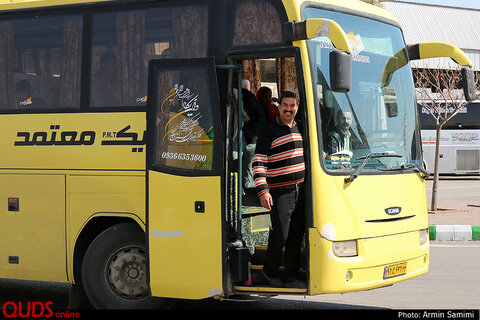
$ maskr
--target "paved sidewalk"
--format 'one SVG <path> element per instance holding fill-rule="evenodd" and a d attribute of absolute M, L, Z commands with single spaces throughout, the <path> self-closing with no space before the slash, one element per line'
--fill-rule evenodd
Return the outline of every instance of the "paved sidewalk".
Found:
<path fill-rule="evenodd" d="M 428 216 L 429 222 L 429 232 L 431 240 L 450 241 L 480 240 L 480 192 L 477 191 L 480 186 L 480 177 L 441 177 L 439 182 L 438 201 L 437 201 L 439 210 L 435 211 L 430 211 Z M 430 207 L 432 184 L 431 178 L 426 185 L 428 207 Z"/>

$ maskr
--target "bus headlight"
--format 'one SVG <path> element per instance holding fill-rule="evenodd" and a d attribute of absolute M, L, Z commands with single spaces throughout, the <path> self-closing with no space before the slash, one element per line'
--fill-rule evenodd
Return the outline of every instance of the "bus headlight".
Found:
<path fill-rule="evenodd" d="M 339 241 L 333 242 L 333 251 L 336 256 L 342 257 L 346 257 L 357 256 L 357 245 L 356 240 L 351 240 L 347 241 Z"/>
<path fill-rule="evenodd" d="M 427 241 L 429 237 L 428 233 L 428 229 L 423 229 L 419 231 L 420 235 L 420 245 L 422 245 L 427 242 Z"/>

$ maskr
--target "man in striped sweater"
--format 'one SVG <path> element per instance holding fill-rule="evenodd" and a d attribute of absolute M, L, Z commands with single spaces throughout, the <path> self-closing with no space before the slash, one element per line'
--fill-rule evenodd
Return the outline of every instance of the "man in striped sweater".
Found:
<path fill-rule="evenodd" d="M 266 279 L 272 286 L 281 287 L 304 287 L 305 283 L 297 279 L 296 275 L 299 269 L 301 245 L 303 238 L 305 226 L 302 184 L 305 176 L 305 168 L 302 136 L 295 120 L 295 116 L 298 110 L 298 99 L 295 93 L 288 91 L 282 93 L 280 100 L 279 115 L 274 119 L 265 125 L 258 139 L 252 166 L 255 183 L 261 205 L 270 211 L 272 227 L 270 231 L 266 260 L 262 271 Z M 285 263 L 284 282 L 279 278 L 279 268 L 282 251 L 285 245 Z"/>

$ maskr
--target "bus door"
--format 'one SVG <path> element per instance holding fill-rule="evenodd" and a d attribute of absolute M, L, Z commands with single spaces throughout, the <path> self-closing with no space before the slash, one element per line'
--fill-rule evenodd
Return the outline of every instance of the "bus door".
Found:
<path fill-rule="evenodd" d="M 222 238 L 222 170 L 223 146 L 215 63 L 213 58 L 152 60 L 149 67 L 149 79 L 147 125 L 147 202 L 147 214 L 149 273 L 150 288 L 153 296 L 190 299 L 201 299 L 223 293 L 222 280 L 223 243 Z"/>

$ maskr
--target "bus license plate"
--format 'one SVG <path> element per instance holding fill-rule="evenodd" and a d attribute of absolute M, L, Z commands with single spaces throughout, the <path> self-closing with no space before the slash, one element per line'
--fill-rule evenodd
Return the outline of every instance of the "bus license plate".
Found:
<path fill-rule="evenodd" d="M 384 270 L 384 277 L 382 278 L 386 279 L 394 277 L 399 276 L 406 274 L 407 266 L 407 262 L 402 262 L 404 263 L 393 264 L 395 265 L 386 266 Z"/>

